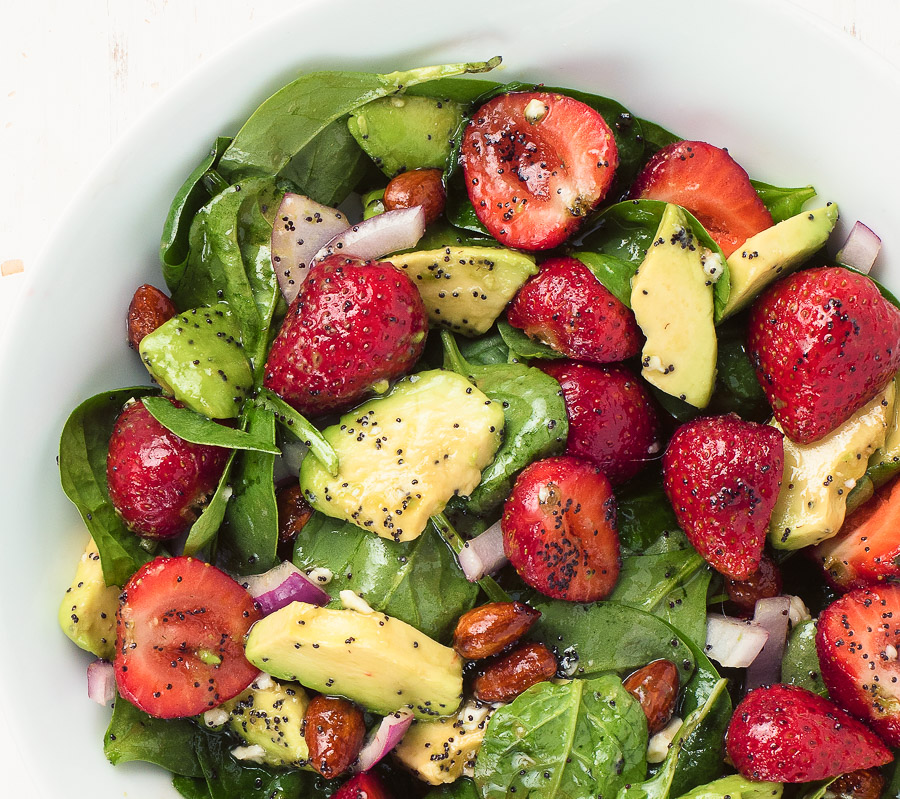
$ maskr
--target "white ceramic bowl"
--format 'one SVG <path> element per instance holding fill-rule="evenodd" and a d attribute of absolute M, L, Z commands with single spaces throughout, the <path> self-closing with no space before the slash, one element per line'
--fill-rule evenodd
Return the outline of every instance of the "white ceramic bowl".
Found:
<path fill-rule="evenodd" d="M 2 612 L 5 657 L 0 662 L 0 710 L 13 729 L 33 796 L 157 798 L 175 795 L 162 771 L 131 764 L 114 769 L 103 758 L 101 743 L 108 712 L 86 699 L 84 668 L 90 658 L 76 650 L 56 628 L 56 609 L 87 536 L 76 512 L 60 490 L 55 458 L 59 432 L 68 413 L 80 400 L 105 389 L 147 381 L 137 358 L 124 344 L 124 313 L 135 286 L 146 281 L 162 285 L 157 262 L 157 240 L 171 196 L 217 134 L 233 132 L 256 104 L 298 72 L 315 68 L 350 68 L 381 71 L 504 55 L 503 79 L 528 79 L 589 90 L 619 99 L 632 110 L 685 135 L 726 146 L 754 177 L 784 185 L 816 184 L 822 198 L 838 200 L 843 214 L 838 237 L 859 217 L 886 239 L 877 273 L 896 289 L 900 284 L 899 214 L 892 193 L 900 181 L 900 160 L 887 157 L 900 121 L 899 74 L 852 40 L 826 30 L 791 5 L 770 0 L 678 0 L 585 0 L 562 3 L 465 0 L 440 5 L 418 0 L 392 0 L 386 3 L 325 0 L 307 3 L 199 70 L 166 99 L 111 152 L 60 223 L 25 291 L 0 349 L 0 420 L 4 453 L 0 505 L 3 509 Z"/>

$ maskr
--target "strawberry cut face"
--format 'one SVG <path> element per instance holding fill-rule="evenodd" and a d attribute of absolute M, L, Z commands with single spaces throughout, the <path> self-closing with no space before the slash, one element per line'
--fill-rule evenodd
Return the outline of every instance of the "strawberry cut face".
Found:
<path fill-rule="evenodd" d="M 612 184 L 618 162 L 618 153 L 612 131 L 600 114 L 588 105 L 567 96 L 544 92 L 521 92 L 498 96 L 476 111 L 464 134 L 461 155 L 467 191 L 478 218 L 503 246 L 529 250 L 549 249 L 561 243 L 577 229 L 582 219 L 600 203 Z"/>

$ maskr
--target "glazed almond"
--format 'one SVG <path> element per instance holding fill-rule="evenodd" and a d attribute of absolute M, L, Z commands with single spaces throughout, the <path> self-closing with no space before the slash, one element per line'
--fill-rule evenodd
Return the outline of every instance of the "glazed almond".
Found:
<path fill-rule="evenodd" d="M 532 626 L 540 616 L 540 612 L 521 602 L 494 602 L 474 608 L 460 617 L 454 633 L 453 648 L 461 657 L 471 660 L 478 660 L 498 654 L 508 646 L 521 638 Z"/>

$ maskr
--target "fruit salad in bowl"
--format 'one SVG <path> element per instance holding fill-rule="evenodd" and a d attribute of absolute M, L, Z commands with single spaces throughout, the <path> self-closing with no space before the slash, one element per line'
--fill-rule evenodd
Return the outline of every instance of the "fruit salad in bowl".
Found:
<path fill-rule="evenodd" d="M 833 257 L 837 204 L 818 200 L 813 186 L 783 187 L 751 177 L 720 142 L 698 141 L 637 116 L 616 99 L 562 87 L 492 80 L 495 59 L 388 73 L 304 73 L 261 104 L 236 133 L 218 138 L 173 199 L 161 236 L 159 285 L 139 285 L 123 315 L 127 343 L 148 372 L 145 383 L 84 398 L 62 429 L 58 462 L 63 488 L 90 534 L 58 613 L 64 634 L 96 657 L 86 675 L 89 698 L 113 708 L 103 748 L 111 763 L 144 760 L 171 772 L 174 790 L 189 799 L 245 797 L 581 797 L 878 796 L 895 782 L 893 749 L 900 747 L 900 609 L 897 475 L 900 470 L 900 307 L 869 275 L 881 240 L 860 223 Z"/>

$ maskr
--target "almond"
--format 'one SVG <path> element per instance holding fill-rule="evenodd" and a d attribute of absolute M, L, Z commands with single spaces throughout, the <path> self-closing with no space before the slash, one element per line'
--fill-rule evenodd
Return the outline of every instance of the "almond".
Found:
<path fill-rule="evenodd" d="M 542 614 L 522 602 L 494 602 L 474 608 L 460 617 L 455 630 L 453 640 L 453 648 L 461 657 L 471 660 L 478 660 L 498 654 L 525 634 Z"/>
<path fill-rule="evenodd" d="M 127 316 L 127 329 L 128 343 L 131 348 L 137 349 L 141 341 L 144 337 L 175 316 L 176 309 L 170 298 L 152 285 L 144 284 L 136 290 L 129 306 Z"/>
<path fill-rule="evenodd" d="M 485 702 L 506 702 L 510 701 L 533 685 L 550 679 L 555 676 L 557 669 L 557 661 L 552 652 L 543 644 L 528 643 L 519 646 L 506 655 L 492 662 L 483 669 L 474 680 L 473 688 L 476 698 Z"/>
<path fill-rule="evenodd" d="M 418 169 L 399 174 L 391 180 L 385 190 L 383 201 L 386 211 L 422 206 L 424 211 L 426 225 L 436 220 L 444 210 L 446 196 L 443 184 L 442 170 L 438 169 Z"/>
<path fill-rule="evenodd" d="M 324 777 L 329 779 L 339 776 L 356 760 L 363 743 L 366 731 L 363 713 L 355 704 L 345 699 L 318 695 L 311 700 L 304 718 L 304 737 L 309 750 L 309 765 Z"/>
<path fill-rule="evenodd" d="M 730 599 L 741 611 L 752 615 L 757 599 L 776 597 L 781 593 L 782 579 L 779 568 L 772 558 L 767 555 L 763 554 L 757 571 L 745 580 L 740 581 L 731 579 L 725 579 L 725 587 Z"/>
<path fill-rule="evenodd" d="M 661 659 L 652 662 L 631 674 L 623 683 L 625 688 L 640 704 L 647 718 L 649 735 L 653 735 L 663 729 L 672 717 L 679 688 L 679 679 L 677 666 L 669 660 Z"/>

